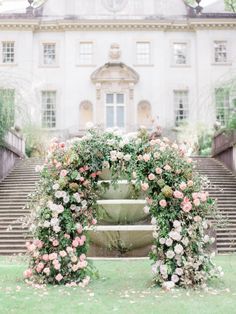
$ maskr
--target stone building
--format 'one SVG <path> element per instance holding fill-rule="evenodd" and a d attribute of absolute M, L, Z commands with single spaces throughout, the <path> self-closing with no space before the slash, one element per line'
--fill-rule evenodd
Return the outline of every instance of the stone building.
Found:
<path fill-rule="evenodd" d="M 199 5 L 193 9 L 181 0 L 48 0 L 35 9 L 30 4 L 24 12 L 0 14 L 0 98 L 4 99 L 5 93 L 13 93 L 15 102 L 22 107 L 15 115 L 15 124 L 22 124 L 24 119 L 31 119 L 33 123 L 53 132 L 67 136 L 83 132 L 87 123 L 91 122 L 103 128 L 118 127 L 126 131 L 133 131 L 142 125 L 151 128 L 153 123 L 157 123 L 167 130 L 172 130 L 185 120 L 194 125 L 201 123 L 208 126 L 213 124 L 216 120 L 225 123 L 232 109 L 236 106 L 236 89 L 228 87 L 227 82 L 232 82 L 236 76 L 236 14 L 225 11 L 223 0 L 202 9 Z"/>

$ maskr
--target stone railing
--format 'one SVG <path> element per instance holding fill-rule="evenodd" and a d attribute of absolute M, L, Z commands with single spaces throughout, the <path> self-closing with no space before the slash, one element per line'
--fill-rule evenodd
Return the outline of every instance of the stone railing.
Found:
<path fill-rule="evenodd" d="M 212 156 L 217 159 L 223 162 L 228 168 L 234 172 L 236 172 L 236 130 L 231 130 L 233 131 L 222 131 L 218 133 L 213 137 Z"/>
<path fill-rule="evenodd" d="M 15 163 L 18 158 L 24 158 L 25 156 L 25 143 L 24 139 L 20 135 L 13 131 L 10 131 L 5 135 L 4 144 L 0 149 L 0 180 L 2 180 L 9 172 L 14 166 Z"/>

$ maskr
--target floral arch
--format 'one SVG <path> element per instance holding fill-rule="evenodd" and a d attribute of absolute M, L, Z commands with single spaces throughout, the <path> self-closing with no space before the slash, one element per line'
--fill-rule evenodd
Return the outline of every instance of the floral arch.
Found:
<path fill-rule="evenodd" d="M 152 270 L 154 283 L 169 289 L 175 286 L 188 287 L 193 287 L 205 284 L 209 279 L 220 274 L 206 249 L 213 240 L 205 233 L 209 226 L 206 217 L 214 209 L 214 203 L 205 192 L 201 191 L 202 186 L 201 177 L 194 172 L 194 165 L 191 159 L 185 155 L 184 148 L 165 138 L 161 139 L 149 135 L 145 130 L 141 130 L 138 134 L 130 136 L 122 136 L 116 132 L 110 131 L 103 132 L 92 129 L 81 139 L 74 139 L 65 144 L 54 141 L 51 145 L 44 166 L 40 168 L 41 179 L 37 191 L 32 200 L 31 230 L 35 239 L 27 244 L 30 260 L 29 268 L 24 274 L 27 279 L 42 283 L 74 285 L 86 286 L 94 270 L 87 257 L 89 244 L 88 237 L 88 231 L 96 225 L 98 220 L 96 207 L 97 193 L 99 189 L 99 178 L 103 170 L 109 168 L 113 176 L 114 185 L 119 176 L 125 177 L 128 181 L 134 180 L 137 191 L 142 191 L 146 193 L 146 204 L 144 211 L 150 213 L 155 230 L 153 234 L 153 245 L 149 256 L 153 262 Z"/>

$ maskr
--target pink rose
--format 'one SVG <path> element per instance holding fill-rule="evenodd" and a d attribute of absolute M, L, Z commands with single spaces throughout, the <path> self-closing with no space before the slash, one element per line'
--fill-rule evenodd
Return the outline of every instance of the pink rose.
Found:
<path fill-rule="evenodd" d="M 171 171 L 171 168 L 168 164 L 164 166 L 164 170 L 169 171 Z"/>
<path fill-rule="evenodd" d="M 77 233 L 80 234 L 83 232 L 83 228 L 81 224 L 78 224 L 77 227 Z"/>
<path fill-rule="evenodd" d="M 79 246 L 79 242 L 78 239 L 74 239 L 72 243 L 73 248 L 74 247 L 78 247 Z"/>
<path fill-rule="evenodd" d="M 183 202 L 181 208 L 182 206 L 182 210 L 187 213 L 188 212 L 190 212 L 192 208 L 192 206 L 191 202 Z"/>
<path fill-rule="evenodd" d="M 62 258 L 63 257 L 67 256 L 67 255 L 66 251 L 62 250 L 64 251 L 60 251 L 59 254 Z"/>
<path fill-rule="evenodd" d="M 92 220 L 92 225 L 96 225 L 97 223 L 97 221 L 94 217 Z"/>
<path fill-rule="evenodd" d="M 49 254 L 49 260 L 53 260 L 57 259 L 57 253 L 53 253 Z"/>
<path fill-rule="evenodd" d="M 143 159 L 146 163 L 147 162 L 150 160 L 150 154 L 145 154 L 143 155 Z"/>
<path fill-rule="evenodd" d="M 141 188 L 143 191 L 147 191 L 149 187 L 149 184 L 144 182 L 145 183 L 141 183 Z"/>
<path fill-rule="evenodd" d="M 49 259 L 49 255 L 48 254 L 44 254 L 42 257 L 42 258 L 46 263 Z"/>
<path fill-rule="evenodd" d="M 86 259 L 86 255 L 85 254 L 81 254 L 79 258 L 80 258 L 80 261 L 84 261 Z"/>
<path fill-rule="evenodd" d="M 193 202 L 196 207 L 198 207 L 200 204 L 200 200 L 198 199 L 194 199 Z"/>
<path fill-rule="evenodd" d="M 188 187 L 192 187 L 193 185 L 193 181 L 191 180 L 190 179 L 187 183 Z"/>
<path fill-rule="evenodd" d="M 207 198 L 207 194 L 203 192 L 203 194 L 202 192 L 200 197 L 202 202 L 206 202 Z"/>
<path fill-rule="evenodd" d="M 45 268 L 43 271 L 48 277 L 50 273 L 50 269 L 48 268 Z"/>
<path fill-rule="evenodd" d="M 183 197 L 183 193 L 177 190 L 175 192 L 174 190 L 173 196 L 178 199 L 182 199 Z"/>
<path fill-rule="evenodd" d="M 164 208 L 168 205 L 167 204 L 166 200 L 163 199 L 159 201 L 160 206 Z"/>
<path fill-rule="evenodd" d="M 27 279 L 32 277 L 33 273 L 32 274 L 32 269 L 28 268 L 30 269 L 26 269 L 28 270 L 24 271 L 23 276 L 24 274 L 24 278 L 28 278 Z"/>
<path fill-rule="evenodd" d="M 70 239 L 70 235 L 68 234 L 64 234 L 64 236 L 66 239 Z"/>
<path fill-rule="evenodd" d="M 34 244 L 37 248 L 41 249 L 43 246 L 43 242 L 40 240 L 36 239 L 34 242 Z"/>
<path fill-rule="evenodd" d="M 180 188 L 183 192 L 187 187 L 186 183 L 185 182 L 181 182 L 180 187 Z"/>
<path fill-rule="evenodd" d="M 60 175 L 61 177 L 65 177 L 67 175 L 68 171 L 64 169 L 62 171 L 61 169 Z"/>
<path fill-rule="evenodd" d="M 140 155 L 136 158 L 138 158 L 138 161 L 142 161 L 143 160 L 143 156 L 141 155 Z"/>
<path fill-rule="evenodd" d="M 148 176 L 148 178 L 151 182 L 152 181 L 155 179 L 155 175 L 152 173 L 151 172 Z"/>
<path fill-rule="evenodd" d="M 72 253 L 73 252 L 73 248 L 71 247 L 67 247 L 66 249 L 67 253 Z"/>
<path fill-rule="evenodd" d="M 155 170 L 156 174 L 160 174 L 159 175 L 163 173 L 161 172 L 163 172 L 161 168 L 157 167 Z"/>
<path fill-rule="evenodd" d="M 54 278 L 59 282 L 63 279 L 63 277 L 60 273 Z"/>
<path fill-rule="evenodd" d="M 53 240 L 52 245 L 53 243 L 54 248 L 55 247 L 59 245 L 59 241 L 57 240 Z"/>

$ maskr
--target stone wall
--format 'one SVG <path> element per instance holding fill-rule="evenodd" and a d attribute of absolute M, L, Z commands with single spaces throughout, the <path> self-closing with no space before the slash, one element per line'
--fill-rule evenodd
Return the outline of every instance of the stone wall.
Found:
<path fill-rule="evenodd" d="M 0 148 L 0 180 L 1 180 L 7 176 L 7 175 L 11 170 L 14 166 L 17 159 L 26 157 L 25 156 L 25 143 L 22 137 L 20 136 L 16 133 L 12 131 L 10 131 L 6 134 L 5 138 L 5 142 L 4 146 Z"/>

